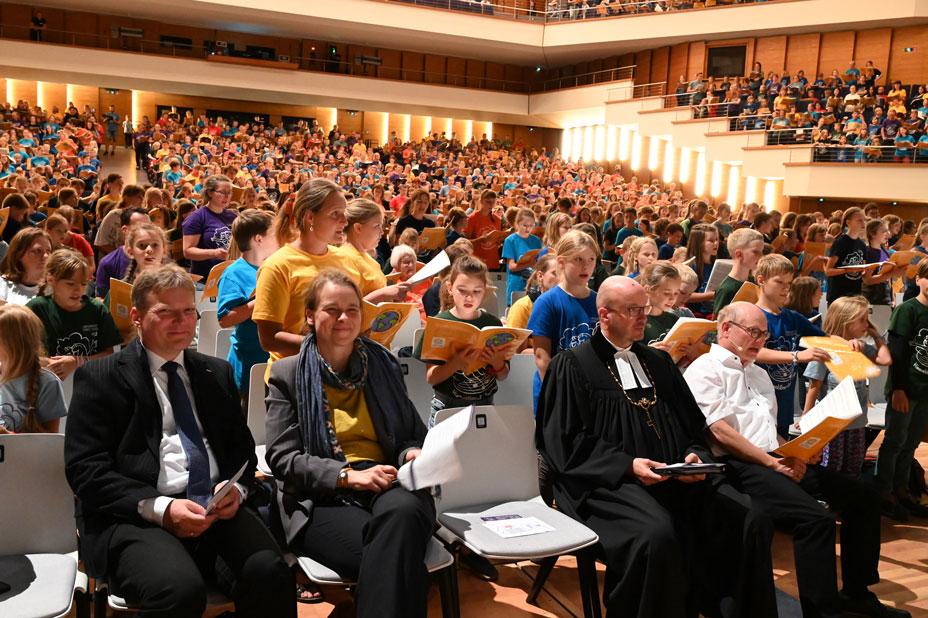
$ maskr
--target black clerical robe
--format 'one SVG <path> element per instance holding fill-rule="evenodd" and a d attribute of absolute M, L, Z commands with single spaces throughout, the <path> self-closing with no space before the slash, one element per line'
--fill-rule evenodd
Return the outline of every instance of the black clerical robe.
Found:
<path fill-rule="evenodd" d="M 610 372 L 616 350 L 599 331 L 587 343 L 555 356 L 547 371 L 537 409 L 536 444 L 549 472 L 558 508 L 590 527 L 599 535 L 602 555 L 607 566 L 603 597 L 609 616 L 671 618 L 697 615 L 698 611 L 710 616 L 776 616 L 770 547 L 773 526 L 762 514 L 750 512 L 750 500 L 717 478 L 699 483 L 685 483 L 671 479 L 646 488 L 631 473 L 633 459 L 640 457 L 667 463 L 682 462 L 688 453 L 695 453 L 704 461 L 712 460 L 704 439 L 705 419 L 681 375 L 667 353 L 636 343 L 630 348 L 647 370 L 654 389 L 634 389 L 623 394 L 617 372 Z M 656 390 L 657 401 L 648 414 L 628 400 L 651 397 Z"/>

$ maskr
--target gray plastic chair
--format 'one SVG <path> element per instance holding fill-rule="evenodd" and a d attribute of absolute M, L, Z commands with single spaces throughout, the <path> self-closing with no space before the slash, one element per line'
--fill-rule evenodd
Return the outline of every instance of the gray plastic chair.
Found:
<path fill-rule="evenodd" d="M 12 589 L 0 597 L 0 615 L 18 618 L 45 618 L 68 615 L 76 597 L 78 617 L 89 617 L 90 605 L 87 576 L 78 570 L 77 536 L 74 518 L 74 496 L 65 478 L 63 453 L 65 437 L 61 434 L 2 434 L 0 440 L 0 524 L 5 532 L 0 535 L 0 580 L 12 585 Z"/>
<path fill-rule="evenodd" d="M 549 572 L 557 556 L 572 554 L 577 556 L 581 595 L 585 617 L 599 617 L 601 610 L 595 567 L 595 547 L 599 540 L 596 534 L 581 523 L 545 505 L 539 496 L 537 453 L 534 443 L 534 420 L 531 405 L 477 406 L 470 425 L 456 444 L 463 470 L 459 479 L 441 485 L 440 498 L 435 502 L 441 527 L 438 534 L 445 540 L 456 540 L 484 558 L 507 562 L 546 559 Z M 546 533 L 510 538 L 501 537 L 484 525 L 485 516 L 516 515 L 536 518 L 555 529 Z M 462 409 L 441 410 L 435 419 L 438 424 Z M 534 602 L 546 574 L 539 573 L 538 584 L 529 595 L 528 602 Z"/>
<path fill-rule="evenodd" d="M 217 332 L 216 337 L 215 350 L 214 357 L 221 359 L 226 359 L 228 358 L 231 346 L 231 336 L 234 330 L 233 328 L 222 328 Z"/>
<path fill-rule="evenodd" d="M 260 363 L 252 366 L 249 376 L 249 391 L 246 423 L 251 432 L 256 445 L 255 451 L 258 459 L 257 466 L 258 471 L 269 477 L 274 477 L 266 461 L 266 421 L 265 384 L 264 377 L 267 367 L 267 363 Z"/>
<path fill-rule="evenodd" d="M 427 365 L 418 359 L 406 357 L 398 358 L 403 372 L 404 380 L 409 398 L 415 406 L 423 423 L 427 424 L 431 409 L 431 401 L 434 395 L 433 388 L 426 382 L 426 373 Z"/>
<path fill-rule="evenodd" d="M 216 338 L 217 334 L 220 329 L 216 310 L 210 309 L 201 311 L 198 327 L 197 342 L 197 352 L 211 356 L 215 356 L 216 348 Z"/>

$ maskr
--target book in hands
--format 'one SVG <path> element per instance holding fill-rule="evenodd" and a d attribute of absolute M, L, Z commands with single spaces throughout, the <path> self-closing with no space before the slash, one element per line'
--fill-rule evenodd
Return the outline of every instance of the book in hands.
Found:
<path fill-rule="evenodd" d="M 233 477 L 216 492 L 205 507 L 206 515 L 209 515 L 216 507 L 235 487 L 235 485 L 241 478 L 248 466 L 248 462 L 246 461 Z"/>
<path fill-rule="evenodd" d="M 417 263 L 417 270 L 415 274 L 406 281 L 411 286 L 431 278 L 439 274 L 451 265 L 450 260 L 446 252 L 443 250 L 427 263 L 421 266 Z"/>
<path fill-rule="evenodd" d="M 490 244 L 497 245 L 501 245 L 505 240 L 512 232 L 509 230 L 499 230 L 491 232 L 484 242 Z"/>
<path fill-rule="evenodd" d="M 852 349 L 850 343 L 842 338 L 835 336 L 809 336 L 800 338 L 799 345 L 806 348 L 819 348 L 825 351 L 831 356 L 831 360 L 825 362 L 826 367 L 840 380 L 850 376 L 853 380 L 862 380 L 878 376 L 880 372 L 879 367 L 863 354 Z"/>
<path fill-rule="evenodd" d="M 758 285 L 754 283 L 746 281 L 741 286 L 738 291 L 732 299 L 731 303 L 738 302 L 747 302 L 755 305 L 759 298 L 759 293 L 760 289 Z"/>
<path fill-rule="evenodd" d="M 722 463 L 679 463 L 652 468 L 651 469 L 654 473 L 661 476 L 675 477 L 676 476 L 690 476 L 710 474 L 721 474 L 725 472 L 726 464 Z"/>
<path fill-rule="evenodd" d="M 890 261 L 898 268 L 904 268 L 917 263 L 927 255 L 917 250 L 900 250 L 893 253 L 890 257 Z"/>
<path fill-rule="evenodd" d="M 862 411 L 852 377 L 847 377 L 811 409 L 802 416 L 799 423 L 801 435 L 777 448 L 775 453 L 783 457 L 794 457 L 807 461 L 819 455 L 826 445 L 837 436 L 862 414 Z"/>
<path fill-rule="evenodd" d="M 733 261 L 729 259 L 717 259 L 714 263 L 706 287 L 706 291 L 717 291 L 723 281 L 730 273 L 733 268 Z"/>
<path fill-rule="evenodd" d="M 214 265 L 211 269 L 207 277 L 200 300 L 205 301 L 209 299 L 218 297 L 218 285 L 224 271 L 235 261 L 231 260 L 227 260 Z"/>
<path fill-rule="evenodd" d="M 416 305 L 412 303 L 382 302 L 375 305 L 363 300 L 362 307 L 362 331 L 370 330 L 368 337 L 384 346 L 389 348 L 396 334 L 410 316 L 412 311 L 417 310 Z"/>
<path fill-rule="evenodd" d="M 117 328 L 124 338 L 133 331 L 134 326 L 131 322 L 129 315 L 130 310 L 132 306 L 131 295 L 133 286 L 123 280 L 111 277 L 110 281 L 109 302 L 109 310 Z"/>
<path fill-rule="evenodd" d="M 433 228 L 425 228 L 419 236 L 419 247 L 420 251 L 431 251 L 445 248 L 447 242 L 446 237 L 446 230 L 440 226 Z"/>
<path fill-rule="evenodd" d="M 830 247 L 832 243 L 807 241 L 803 244 L 803 252 L 808 256 L 817 257 L 815 256 L 825 257 L 827 251 Z"/>
<path fill-rule="evenodd" d="M 680 317 L 666 334 L 663 341 L 674 362 L 678 362 L 685 356 L 681 350 L 685 346 L 689 346 L 688 355 L 693 356 L 694 351 L 701 355 L 709 350 L 710 344 L 708 340 L 708 335 L 717 331 L 717 321 L 696 318 Z"/>
<path fill-rule="evenodd" d="M 530 330 L 499 326 L 490 326 L 480 329 L 468 323 L 432 317 L 428 317 L 423 335 L 420 359 L 427 361 L 448 361 L 465 349 L 473 348 L 498 347 L 514 344 L 516 349 L 532 335 Z M 463 370 L 465 374 L 473 373 L 485 365 L 484 361 L 476 359 Z"/>
<path fill-rule="evenodd" d="M 537 261 L 537 257 L 541 250 L 542 249 L 532 249 L 523 254 L 516 262 L 516 267 L 520 270 L 533 265 Z"/>
<path fill-rule="evenodd" d="M 908 235 L 903 235 L 892 248 L 897 251 L 906 251 L 912 249 L 915 245 L 916 238 L 915 235 L 910 234 Z M 925 147 L 928 147 L 928 143 L 922 143 Z"/>
<path fill-rule="evenodd" d="M 0 233 L 3 232 L 8 222 L 10 216 L 11 208 L 6 206 L 5 208 L 0 208 Z"/>

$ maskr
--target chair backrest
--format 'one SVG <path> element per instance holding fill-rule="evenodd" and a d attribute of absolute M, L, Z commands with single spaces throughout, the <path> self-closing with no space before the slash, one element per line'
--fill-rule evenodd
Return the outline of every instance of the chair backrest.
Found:
<path fill-rule="evenodd" d="M 216 310 L 210 309 L 202 311 L 200 316 L 197 346 L 197 352 L 211 356 L 215 356 L 216 336 L 220 328 Z"/>
<path fill-rule="evenodd" d="M 434 394 L 432 387 L 426 382 L 426 364 L 416 358 L 402 357 L 399 360 L 403 373 L 408 395 L 423 421 L 427 424 L 431 409 L 431 400 Z"/>
<path fill-rule="evenodd" d="M 393 339 L 390 347 L 393 349 L 409 346 L 415 346 L 415 333 L 423 327 L 421 317 L 417 309 L 413 309 L 406 320 L 396 333 Z"/>
<path fill-rule="evenodd" d="M 65 408 L 69 407 L 70 401 L 72 397 L 73 393 L 74 379 L 74 373 L 72 372 L 66 379 L 62 381 L 62 391 L 63 389 Z"/>
<path fill-rule="evenodd" d="M 74 495 L 66 480 L 64 466 L 64 434 L 0 434 L 0 522 L 3 532 L 0 536 L 0 555 L 10 555 L 40 553 L 69 553 L 77 550 L 77 538 L 74 517 Z"/>
<path fill-rule="evenodd" d="M 522 290 L 523 291 L 514 291 L 511 296 L 510 301 L 510 306 L 523 297 L 526 296 L 526 291 Z"/>
<path fill-rule="evenodd" d="M 498 382 L 498 390 L 493 400 L 495 405 L 519 405 L 532 400 L 533 394 L 533 382 L 536 369 L 534 354 L 517 354 L 510 360 L 510 370 L 506 379 Z"/>
<path fill-rule="evenodd" d="M 231 346 L 231 336 L 234 330 L 233 328 L 223 328 L 218 331 L 216 336 L 215 353 L 216 358 L 224 359 L 228 358 Z"/>
<path fill-rule="evenodd" d="M 265 385 L 264 378 L 267 368 L 267 363 L 260 363 L 252 366 L 249 376 L 249 384 L 247 414 L 247 424 L 251 432 L 256 445 L 265 445 L 266 437 L 265 423 L 267 413 L 265 399 Z"/>
<path fill-rule="evenodd" d="M 425 329 L 423 328 L 419 328 L 414 332 L 413 337 L 413 351 L 417 348 L 421 342 L 424 335 Z"/>
<path fill-rule="evenodd" d="M 887 305 L 871 305 L 870 312 L 870 318 L 879 333 L 884 336 L 888 330 L 892 311 L 891 307 Z"/>
<path fill-rule="evenodd" d="M 463 469 L 462 477 L 441 486 L 441 498 L 436 504 L 439 513 L 466 506 L 533 499 L 539 495 L 537 457 L 534 440 L 534 419 L 531 405 L 479 406 L 475 408 L 472 423 L 458 441 L 457 446 Z M 461 409 L 456 408 L 439 411 L 436 421 L 441 422 Z"/>

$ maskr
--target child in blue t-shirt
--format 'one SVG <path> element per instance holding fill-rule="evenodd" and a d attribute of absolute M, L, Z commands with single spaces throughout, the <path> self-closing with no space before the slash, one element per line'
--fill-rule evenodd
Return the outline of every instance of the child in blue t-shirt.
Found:
<path fill-rule="evenodd" d="M 775 389 L 777 408 L 777 432 L 786 439 L 795 414 L 795 393 L 799 365 L 813 361 L 830 361 L 828 353 L 818 348 L 800 349 L 799 338 L 806 336 L 825 336 L 824 331 L 799 313 L 786 307 L 794 274 L 794 268 L 790 260 L 780 254 L 770 254 L 759 259 L 754 275 L 760 290 L 757 305 L 764 313 L 767 319 L 769 335 L 764 348 L 758 353 L 757 364 L 768 372 Z"/>
<path fill-rule="evenodd" d="M 541 239 L 531 233 L 535 226 L 535 219 L 533 211 L 527 208 L 521 208 L 518 212 L 515 219 L 515 232 L 507 237 L 503 244 L 501 258 L 506 259 L 507 270 L 506 301 L 507 305 L 511 305 L 513 292 L 525 291 L 526 280 L 532 273 L 531 265 L 519 265 L 518 261 L 529 251 L 542 249 Z"/>
<path fill-rule="evenodd" d="M 596 264 L 598 249 L 594 240 L 587 234 L 579 230 L 571 230 L 560 239 L 554 249 L 557 271 L 559 280 L 558 285 L 540 295 L 535 301 L 527 327 L 531 331 L 537 370 L 534 377 L 533 390 L 533 400 L 536 405 L 544 377 L 551 359 L 560 351 L 577 347 L 589 339 L 598 321 L 596 294 L 588 286 Z"/>
<path fill-rule="evenodd" d="M 251 367 L 255 364 L 267 362 L 268 354 L 261 346 L 256 325 L 251 318 L 255 303 L 254 293 L 256 286 L 258 268 L 278 247 L 275 237 L 270 231 L 274 220 L 273 215 L 267 211 L 247 210 L 238 216 L 232 226 L 232 237 L 242 254 L 240 258 L 228 266 L 222 274 L 219 282 L 217 303 L 218 307 L 217 314 L 221 328 L 234 327 L 228 359 L 233 369 L 233 377 L 243 397 L 247 397 Z"/>

